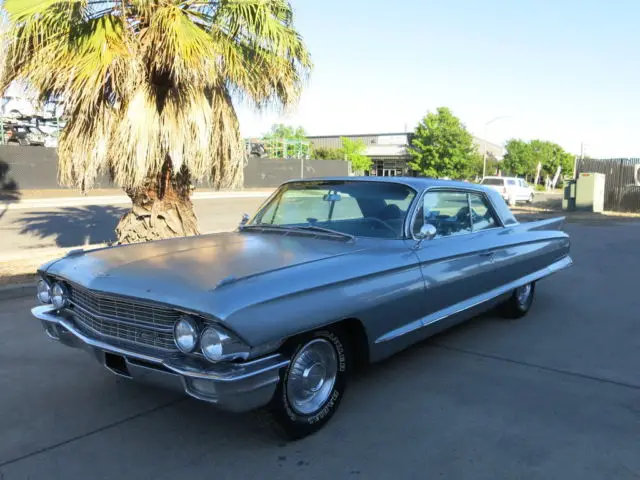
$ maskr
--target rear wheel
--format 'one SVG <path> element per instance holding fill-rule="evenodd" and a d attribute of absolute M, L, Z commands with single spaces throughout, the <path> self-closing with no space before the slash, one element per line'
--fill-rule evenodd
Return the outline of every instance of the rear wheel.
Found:
<path fill-rule="evenodd" d="M 504 317 L 514 319 L 520 318 L 527 314 L 530 309 L 534 299 L 535 291 L 535 281 L 515 289 L 512 295 L 505 303 L 500 306 L 500 312 Z"/>
<path fill-rule="evenodd" d="M 290 364 L 285 368 L 275 394 L 269 405 L 263 412 L 264 416 L 279 435 L 290 440 L 300 439 L 318 431 L 328 422 L 338 408 L 346 389 L 346 382 L 351 360 L 345 337 L 339 329 L 318 330 L 301 338 L 292 343 Z"/>

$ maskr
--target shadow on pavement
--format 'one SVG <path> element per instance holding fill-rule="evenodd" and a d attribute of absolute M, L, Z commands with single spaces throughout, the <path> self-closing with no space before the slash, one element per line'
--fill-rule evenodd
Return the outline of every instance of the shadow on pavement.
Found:
<path fill-rule="evenodd" d="M 2 218 L 7 211 L 9 204 L 16 202 L 20 200 L 21 194 L 17 183 L 9 174 L 10 167 L 8 163 L 0 159 L 0 218 Z"/>
<path fill-rule="evenodd" d="M 122 216 L 129 209 L 110 206 L 95 206 L 69 207 L 48 211 L 27 212 L 23 217 L 15 222 L 20 225 L 20 234 L 33 234 L 42 239 L 46 238 L 55 237 L 56 245 L 60 247 L 71 247 L 108 242 L 115 239 L 115 227 Z"/>

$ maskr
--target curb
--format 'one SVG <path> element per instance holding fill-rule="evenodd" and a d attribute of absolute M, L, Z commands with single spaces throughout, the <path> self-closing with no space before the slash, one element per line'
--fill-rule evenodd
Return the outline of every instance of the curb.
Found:
<path fill-rule="evenodd" d="M 35 298 L 34 291 L 35 293 L 36 283 L 30 283 L 28 284 L 18 284 L 12 285 L 0 286 L 0 301 L 10 300 L 20 298 L 31 296 Z"/>

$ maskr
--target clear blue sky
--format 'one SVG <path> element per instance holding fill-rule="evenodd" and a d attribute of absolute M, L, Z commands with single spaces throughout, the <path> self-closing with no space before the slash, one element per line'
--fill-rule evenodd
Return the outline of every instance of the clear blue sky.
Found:
<path fill-rule="evenodd" d="M 271 112 L 256 114 L 244 106 L 239 111 L 243 135 L 261 135 L 275 122 L 300 124 L 312 135 L 393 132 L 413 129 L 426 112 L 440 106 L 449 106 L 474 135 L 484 137 L 485 122 L 498 116 L 510 116 L 489 125 L 487 140 L 501 143 L 512 137 L 549 139 L 578 154 L 581 141 L 585 142 L 586 153 L 595 156 L 640 156 L 640 0 L 438 0 L 408 0 L 392 2 L 377 0 L 292 0 L 297 25 L 314 59 L 314 71 L 297 107 L 286 116 Z"/>

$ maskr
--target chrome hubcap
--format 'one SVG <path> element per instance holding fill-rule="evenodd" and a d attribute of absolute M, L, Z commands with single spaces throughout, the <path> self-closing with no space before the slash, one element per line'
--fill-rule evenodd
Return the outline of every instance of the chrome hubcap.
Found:
<path fill-rule="evenodd" d="M 297 354 L 292 361 L 286 386 L 287 396 L 293 410 L 299 414 L 308 415 L 320 410 L 329 398 L 334 386 L 338 369 L 338 360 L 336 350 L 332 343 L 325 339 L 315 339 L 305 345 Z"/>
<path fill-rule="evenodd" d="M 532 288 L 531 284 L 528 284 L 523 286 L 516 289 L 516 297 L 519 305 L 522 306 L 526 306 L 532 290 Z"/>

